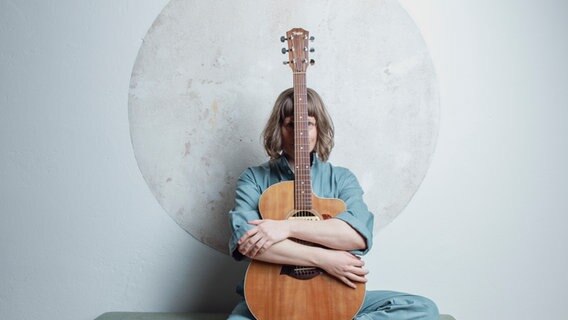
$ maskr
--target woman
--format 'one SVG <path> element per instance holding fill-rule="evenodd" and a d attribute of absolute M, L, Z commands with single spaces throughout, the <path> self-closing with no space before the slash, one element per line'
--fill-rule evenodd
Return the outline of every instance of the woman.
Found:
<path fill-rule="evenodd" d="M 320 197 L 342 199 L 348 209 L 331 219 L 316 221 L 281 220 L 261 220 L 258 209 L 260 195 L 275 182 L 294 180 L 294 103 L 293 88 L 282 91 L 277 99 L 269 119 L 263 132 L 264 148 L 272 160 L 259 166 L 249 168 L 243 172 L 237 183 L 235 208 L 230 212 L 232 235 L 229 245 L 230 252 L 235 259 L 240 260 L 245 257 L 278 264 L 319 267 L 352 288 L 357 282 L 364 283 L 368 272 L 359 256 L 368 252 L 372 245 L 373 217 L 363 200 L 363 192 L 356 178 L 348 169 L 333 166 L 327 161 L 334 145 L 334 130 L 332 121 L 320 96 L 312 89 L 307 89 L 308 105 L 308 136 L 311 166 L 310 172 L 313 192 Z M 368 291 L 356 319 L 438 319 L 438 312 L 434 303 L 426 298 L 407 294 L 387 291 Z M 254 319 L 243 300 L 233 311 L 229 319 Z M 323 246 L 308 246 L 289 239 L 292 238 L 317 243 Z"/>

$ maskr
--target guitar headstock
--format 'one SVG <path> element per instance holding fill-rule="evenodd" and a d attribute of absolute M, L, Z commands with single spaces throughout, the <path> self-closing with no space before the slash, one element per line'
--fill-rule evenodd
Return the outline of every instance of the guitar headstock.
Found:
<path fill-rule="evenodd" d="M 310 37 L 308 31 L 301 28 L 293 28 L 286 33 L 286 36 L 281 37 L 281 42 L 287 42 L 288 48 L 283 48 L 281 53 L 285 54 L 288 53 L 289 59 L 288 61 L 284 61 L 284 64 L 289 64 L 293 72 L 305 72 L 309 64 L 312 65 L 316 62 L 309 59 L 309 52 L 314 52 L 314 48 L 309 48 L 309 41 L 314 41 L 314 36 Z"/>

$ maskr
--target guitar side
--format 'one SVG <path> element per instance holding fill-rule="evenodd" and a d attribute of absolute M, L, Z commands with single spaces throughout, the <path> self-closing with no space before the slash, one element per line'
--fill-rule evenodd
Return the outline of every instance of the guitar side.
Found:
<path fill-rule="evenodd" d="M 249 266 L 245 278 L 245 297 L 248 306 L 257 320 L 279 320 L 322 319 L 343 320 L 352 319 L 361 307 L 365 293 L 365 285 L 359 282 L 356 289 L 352 289 L 333 277 L 324 272 L 310 279 L 298 279 L 282 272 L 284 266 L 253 260 Z M 288 181 L 275 184 L 263 193 L 259 202 L 259 210 L 263 219 L 283 220 L 288 219 L 294 212 L 294 181 Z M 320 198 L 312 194 L 313 212 L 320 220 L 327 216 L 332 217 L 346 210 L 344 202 L 339 199 Z"/>

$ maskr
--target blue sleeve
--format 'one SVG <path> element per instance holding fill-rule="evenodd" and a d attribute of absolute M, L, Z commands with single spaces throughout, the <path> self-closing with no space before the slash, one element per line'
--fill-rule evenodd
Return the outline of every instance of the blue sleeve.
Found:
<path fill-rule="evenodd" d="M 341 213 L 335 217 L 346 222 L 360 234 L 366 240 L 366 248 L 363 250 L 358 250 L 350 251 L 354 254 L 359 255 L 365 254 L 372 248 L 374 216 L 369 210 L 363 199 L 363 191 L 354 175 L 348 170 L 346 169 L 338 178 L 338 197 L 346 203 L 347 211 Z"/>
<path fill-rule="evenodd" d="M 252 170 L 249 168 L 242 173 L 237 182 L 235 201 L 235 206 L 229 213 L 229 221 L 231 226 L 232 234 L 229 243 L 229 247 L 230 255 L 237 260 L 241 260 L 245 257 L 238 251 L 238 240 L 249 230 L 253 227 L 247 222 L 256 219 L 260 219 L 260 215 L 258 209 L 258 204 L 261 194 L 260 188 L 256 182 Z"/>

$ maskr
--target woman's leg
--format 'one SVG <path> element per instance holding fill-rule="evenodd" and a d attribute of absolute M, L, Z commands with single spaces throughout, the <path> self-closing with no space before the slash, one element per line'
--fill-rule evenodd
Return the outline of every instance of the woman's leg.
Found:
<path fill-rule="evenodd" d="M 231 313 L 228 318 L 228 320 L 253 320 L 255 319 L 249 310 L 244 299 L 242 301 L 238 303 Z"/>
<path fill-rule="evenodd" d="M 424 297 L 402 293 L 389 291 L 367 291 L 364 302 L 362 307 L 355 319 L 362 320 L 438 320 L 438 310 L 435 304 L 430 300 Z M 243 299 L 234 309 L 227 320 L 255 320 Z"/>
<path fill-rule="evenodd" d="M 438 320 L 439 316 L 437 307 L 434 302 L 424 297 L 397 292 L 387 291 L 367 291 L 364 302 L 362 307 L 355 319 L 360 320 L 414 320 Z"/>

